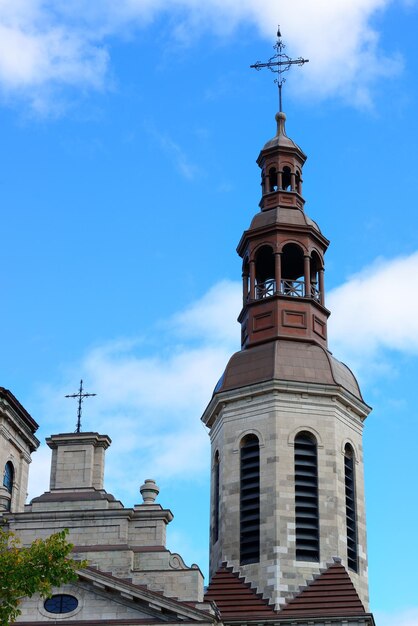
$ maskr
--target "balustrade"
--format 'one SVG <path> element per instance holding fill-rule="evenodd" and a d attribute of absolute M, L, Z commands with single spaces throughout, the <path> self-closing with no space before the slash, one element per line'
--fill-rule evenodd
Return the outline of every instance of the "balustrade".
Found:
<path fill-rule="evenodd" d="M 282 295 L 294 297 L 305 297 L 305 280 L 300 280 L 282 279 L 280 282 L 280 292 L 276 291 L 276 283 L 275 279 L 270 279 L 263 282 L 261 282 L 255 285 L 255 299 L 259 300 L 276 295 Z M 321 303 L 321 294 L 316 285 L 311 285 L 311 290 L 310 297 L 316 301 Z M 244 300 L 250 301 L 249 293 Z"/>
<path fill-rule="evenodd" d="M 276 291 L 276 283 L 275 279 L 271 279 L 261 282 L 256 285 L 256 299 L 261 299 L 269 297 L 275 295 Z"/>

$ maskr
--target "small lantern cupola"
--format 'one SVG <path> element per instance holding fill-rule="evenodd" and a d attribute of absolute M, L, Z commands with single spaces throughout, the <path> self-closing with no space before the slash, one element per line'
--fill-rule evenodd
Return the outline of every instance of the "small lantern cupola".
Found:
<path fill-rule="evenodd" d="M 264 212 L 281 204 L 285 206 L 294 206 L 302 209 L 304 204 L 302 196 L 302 168 L 307 158 L 299 146 L 286 135 L 285 126 L 286 116 L 283 112 L 276 113 L 277 133 L 275 137 L 265 144 L 258 157 L 257 162 L 262 171 L 262 195 L 260 207 Z"/>

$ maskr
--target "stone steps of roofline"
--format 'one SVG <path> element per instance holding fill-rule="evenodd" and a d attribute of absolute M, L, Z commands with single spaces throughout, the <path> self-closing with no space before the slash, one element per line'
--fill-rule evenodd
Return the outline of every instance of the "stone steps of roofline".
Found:
<path fill-rule="evenodd" d="M 224 560 L 220 565 L 230 570 L 234 574 L 238 576 L 239 578 L 243 580 L 244 584 L 248 586 L 256 595 L 260 599 L 266 602 L 271 609 L 275 610 L 275 606 L 273 602 L 271 602 L 270 598 L 258 590 L 258 587 L 254 585 L 252 581 L 247 578 L 244 574 L 240 572 L 239 568 L 235 570 L 234 566 L 229 564 L 227 560 Z"/>
<path fill-rule="evenodd" d="M 330 566 L 336 563 L 341 564 L 341 557 L 332 557 L 332 561 L 326 561 L 325 567 L 320 567 L 318 572 L 312 574 L 309 578 L 305 579 L 305 582 L 300 584 L 297 590 L 293 592 L 289 592 L 285 593 L 283 597 L 276 603 L 275 607 L 276 611 L 280 611 L 289 601 L 297 597 L 304 591 L 316 580 L 324 573 L 328 570 Z"/>
<path fill-rule="evenodd" d="M 331 561 L 326 561 L 325 567 L 320 567 L 318 572 L 312 574 L 309 578 L 305 579 L 305 583 L 303 583 L 298 586 L 298 590 L 289 595 L 281 605 L 282 606 L 292 599 L 295 598 L 304 591 L 316 580 L 324 573 L 334 564 L 342 564 L 342 560 L 339 556 L 334 556 Z"/>

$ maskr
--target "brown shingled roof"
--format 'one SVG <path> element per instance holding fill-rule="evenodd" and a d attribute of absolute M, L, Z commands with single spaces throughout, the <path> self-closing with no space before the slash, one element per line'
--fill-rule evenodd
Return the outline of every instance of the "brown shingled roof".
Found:
<path fill-rule="evenodd" d="M 351 580 L 349 575 L 340 562 L 335 562 L 324 571 L 297 595 L 291 599 L 277 612 L 261 594 L 256 593 L 255 589 L 234 571 L 224 563 L 217 571 L 212 578 L 204 598 L 205 602 L 215 602 L 221 617 L 225 621 L 244 620 L 273 619 L 277 620 L 290 618 L 323 617 L 343 617 L 367 615 L 363 605 Z"/>
<path fill-rule="evenodd" d="M 231 357 L 219 382 L 215 389 L 214 394 L 270 380 L 277 380 L 338 386 L 344 388 L 356 398 L 363 402 L 360 390 L 356 379 L 351 371 L 347 366 L 335 359 L 329 351 L 322 346 L 305 341 L 290 341 L 281 339 L 264 343 L 240 350 Z"/>
<path fill-rule="evenodd" d="M 296 596 L 287 602 L 279 612 L 278 617 L 288 617 L 341 616 L 362 615 L 366 614 L 364 607 L 346 570 L 339 562 L 335 562 Z"/>
<path fill-rule="evenodd" d="M 214 575 L 211 580 L 204 598 L 205 602 L 215 602 L 221 615 L 222 619 L 251 619 L 258 618 L 267 619 L 272 618 L 277 619 L 277 615 L 273 607 L 269 605 L 268 600 L 262 598 L 262 594 L 256 593 L 255 589 L 241 577 L 237 573 L 233 572 L 233 568 L 223 564 Z"/>

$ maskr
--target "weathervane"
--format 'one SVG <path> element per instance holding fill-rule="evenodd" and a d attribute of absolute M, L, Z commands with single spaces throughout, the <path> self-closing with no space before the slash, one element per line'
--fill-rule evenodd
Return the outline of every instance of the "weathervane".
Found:
<path fill-rule="evenodd" d="M 75 432 L 80 433 L 81 431 L 81 425 L 82 403 L 85 397 L 90 397 L 98 395 L 94 393 L 83 393 L 83 380 L 80 380 L 80 387 L 78 393 L 67 395 L 64 397 L 69 398 L 78 398 L 78 403 L 77 424 Z"/>
<path fill-rule="evenodd" d="M 292 64 L 301 66 L 310 61 L 301 57 L 292 60 L 284 51 L 286 47 L 281 38 L 280 26 L 279 24 L 277 34 L 277 43 L 272 47 L 276 50 L 276 54 L 274 55 L 265 63 L 257 62 L 249 67 L 259 70 L 266 67 L 278 75 L 274 82 L 278 85 L 279 93 L 279 109 L 282 113 L 282 86 L 286 80 L 283 76 L 283 73 L 289 70 Z"/>

